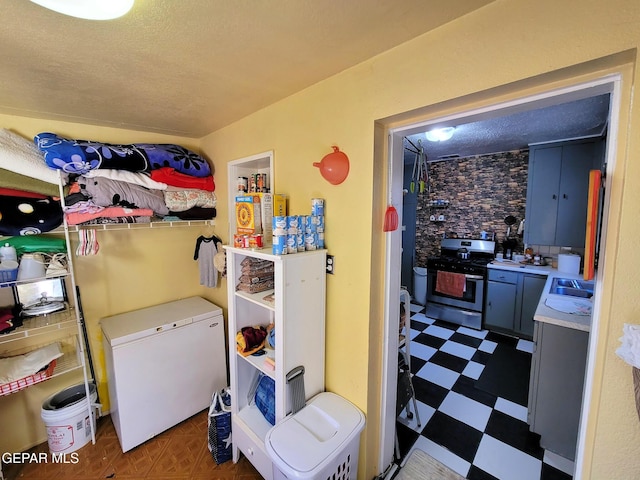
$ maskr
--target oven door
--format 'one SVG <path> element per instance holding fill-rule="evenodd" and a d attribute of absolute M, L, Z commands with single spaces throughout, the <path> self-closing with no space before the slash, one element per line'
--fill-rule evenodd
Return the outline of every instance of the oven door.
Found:
<path fill-rule="evenodd" d="M 427 291 L 427 303 L 435 303 L 477 312 L 482 312 L 483 308 L 484 288 L 484 277 L 480 275 L 465 274 L 466 280 L 466 287 L 463 295 L 459 297 L 447 295 L 436 291 L 437 279 L 437 271 L 429 270 L 428 274 Z"/>

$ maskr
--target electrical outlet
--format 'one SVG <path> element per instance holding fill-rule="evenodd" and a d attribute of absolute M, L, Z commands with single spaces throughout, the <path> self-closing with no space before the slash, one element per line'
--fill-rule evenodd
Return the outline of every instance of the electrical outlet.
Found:
<path fill-rule="evenodd" d="M 326 273 L 329 274 L 334 274 L 334 256 L 332 255 L 327 255 L 326 260 Z"/>

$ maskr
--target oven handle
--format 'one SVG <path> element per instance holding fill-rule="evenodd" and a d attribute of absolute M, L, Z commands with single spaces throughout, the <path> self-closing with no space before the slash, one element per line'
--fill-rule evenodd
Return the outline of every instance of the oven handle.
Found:
<path fill-rule="evenodd" d="M 465 274 L 465 278 L 471 280 L 483 280 L 484 278 L 483 276 L 479 275 L 473 275 Z"/>

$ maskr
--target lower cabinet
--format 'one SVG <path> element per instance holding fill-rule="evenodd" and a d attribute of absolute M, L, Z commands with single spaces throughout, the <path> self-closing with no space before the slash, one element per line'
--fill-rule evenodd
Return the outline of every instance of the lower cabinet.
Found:
<path fill-rule="evenodd" d="M 570 460 L 575 460 L 575 456 L 584 384 L 589 333 L 548 323 L 536 322 L 534 334 L 534 353 L 532 357 L 528 404 L 528 421 L 531 431 L 540 435 L 540 446 Z"/>
<path fill-rule="evenodd" d="M 485 328 L 528 338 L 532 338 L 534 327 L 533 317 L 547 278 L 543 275 L 494 269 L 489 269 L 485 302 Z"/>

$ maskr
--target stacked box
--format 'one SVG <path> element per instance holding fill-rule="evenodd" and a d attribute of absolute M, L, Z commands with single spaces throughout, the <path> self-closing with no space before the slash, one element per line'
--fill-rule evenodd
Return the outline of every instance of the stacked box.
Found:
<path fill-rule="evenodd" d="M 272 223 L 274 217 L 287 215 L 287 206 L 286 195 L 282 194 L 262 193 L 257 193 L 253 195 L 260 198 L 261 206 L 261 223 L 264 242 L 269 242 L 271 239 L 273 234 Z"/>

